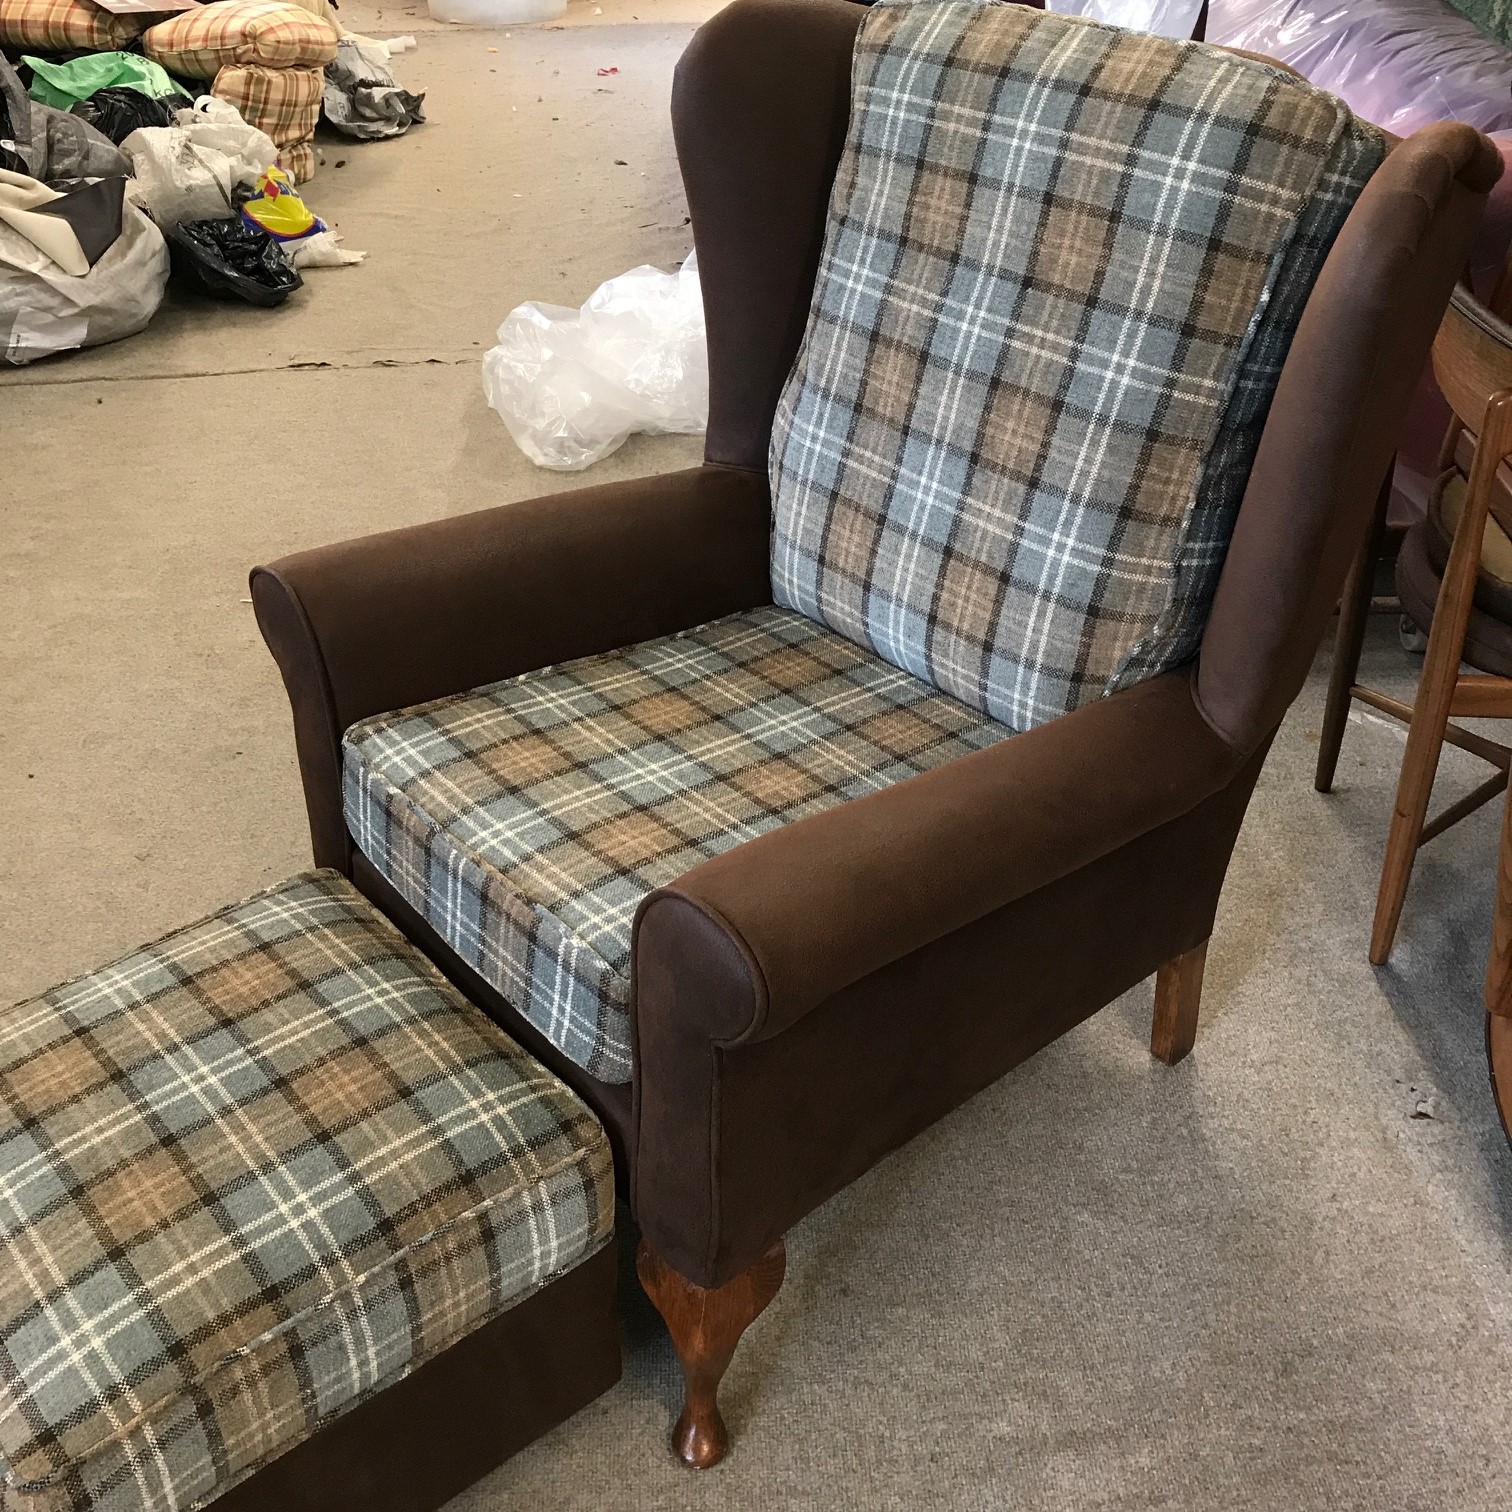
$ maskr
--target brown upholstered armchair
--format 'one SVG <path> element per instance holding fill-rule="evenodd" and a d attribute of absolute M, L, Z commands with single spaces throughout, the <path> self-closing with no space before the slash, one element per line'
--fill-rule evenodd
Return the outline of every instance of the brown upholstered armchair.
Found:
<path fill-rule="evenodd" d="M 1285 354 L 1195 657 L 1011 734 L 991 715 L 830 630 L 774 607 L 768 455 L 777 410 L 806 330 L 850 108 L 856 30 L 888 19 L 844 0 L 738 0 L 699 32 L 679 66 L 672 108 L 705 291 L 712 381 L 705 465 L 694 470 L 555 496 L 308 551 L 252 573 L 255 612 L 289 689 L 316 862 L 345 872 L 489 1012 L 587 1099 L 607 1124 L 643 1240 L 641 1274 L 672 1329 L 689 1388 L 676 1446 L 689 1463 L 713 1463 L 725 1450 L 714 1392 L 742 1332 L 781 1284 L 783 1233 L 890 1151 L 1150 974 L 1157 973 L 1154 1053 L 1174 1064 L 1193 1046 L 1204 953 L 1235 836 L 1274 731 L 1303 681 L 1389 463 L 1393 438 L 1501 159 L 1470 127 L 1439 125 L 1390 150 L 1347 216 Z M 740 844 L 716 845 L 721 809 L 697 833 L 644 822 L 664 793 L 594 809 L 592 839 L 562 834 L 562 806 L 603 804 L 628 747 L 642 754 L 638 782 L 683 758 L 687 729 L 734 716 L 709 705 L 737 685 L 785 709 L 838 677 L 873 702 L 835 738 L 847 760 L 863 735 L 889 774 L 854 789 L 813 770 L 807 734 L 759 767 L 722 770 L 713 792 L 726 808 L 741 793 Z M 540 834 L 546 814 L 571 888 L 539 869 L 515 887 L 505 861 L 477 862 L 500 835 Z M 609 915 L 630 953 L 619 967 L 583 942 Z M 600 912 L 585 923 L 573 909 L 587 889 Z M 410 803 L 421 771 L 429 810 Z"/>

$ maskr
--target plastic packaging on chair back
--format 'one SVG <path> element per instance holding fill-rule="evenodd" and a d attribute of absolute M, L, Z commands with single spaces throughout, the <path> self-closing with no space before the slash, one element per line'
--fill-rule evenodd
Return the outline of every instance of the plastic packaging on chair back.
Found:
<path fill-rule="evenodd" d="M 1178 40 L 1191 39 L 1202 5 L 1202 0 L 1047 0 L 1045 9 L 1062 14 L 1083 16 L 1130 30 L 1143 31 Z"/>
<path fill-rule="evenodd" d="M 1208 41 L 1270 55 L 1296 69 L 1315 84 L 1341 96 L 1358 115 L 1403 137 L 1430 122 L 1461 119 L 1487 132 L 1512 131 L 1512 54 L 1442 0 L 1212 0 L 1207 31 Z"/>

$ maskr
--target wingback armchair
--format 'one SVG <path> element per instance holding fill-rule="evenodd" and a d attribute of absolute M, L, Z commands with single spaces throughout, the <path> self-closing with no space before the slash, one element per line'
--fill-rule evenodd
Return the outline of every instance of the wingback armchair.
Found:
<path fill-rule="evenodd" d="M 1233 502 L 1183 649 L 1083 698 L 1073 668 L 1045 707 L 1017 716 L 992 690 L 1025 679 L 1025 657 L 969 625 L 976 595 L 1013 597 L 983 546 L 960 575 L 960 534 L 940 546 L 920 655 L 907 644 L 910 607 L 846 576 L 865 480 L 823 490 L 823 466 L 848 467 L 908 377 L 889 327 L 869 336 L 881 389 L 852 407 L 852 445 L 812 441 L 828 354 L 857 333 L 825 300 L 844 285 L 842 236 L 826 251 L 834 217 L 856 212 L 871 140 L 847 148 L 858 27 L 870 69 L 890 67 L 912 21 L 837 0 L 736 0 L 696 35 L 678 68 L 672 107 L 707 309 L 711 399 L 705 464 L 688 471 L 572 492 L 307 551 L 253 571 L 255 613 L 288 687 L 316 861 L 347 874 L 470 995 L 590 1102 L 608 1126 L 642 1239 L 640 1274 L 671 1328 L 688 1387 L 674 1443 L 688 1463 L 712 1464 L 726 1449 L 715 1393 L 742 1332 L 780 1286 L 784 1232 L 889 1152 L 1153 972 L 1157 979 L 1153 1050 L 1173 1064 L 1192 1048 L 1205 950 L 1232 847 L 1271 738 L 1303 680 L 1390 462 L 1394 436 L 1501 159 L 1471 127 L 1440 124 L 1385 152 L 1298 299 L 1230 477 Z M 998 469 L 979 525 L 990 543 L 1002 488 L 1027 499 L 1092 429 L 1025 390 L 999 410 L 978 448 Z M 979 48 L 972 81 L 1014 72 L 981 52 L 1012 7 L 926 7 Z M 1233 64 L 1214 50 L 1127 54 L 1127 35 L 1093 29 L 1118 58 L 1210 70 Z M 950 178 L 908 211 L 909 236 L 946 238 Z M 905 428 L 950 369 L 933 358 L 907 396 Z M 1012 47 L 1082 46 L 1087 36 L 1029 30 Z M 1027 470 L 1001 449 L 1060 429 Z M 882 202 L 857 242 L 877 249 L 895 229 Z M 1159 214 L 1138 235 L 1170 251 Z M 1271 103 L 1287 91 L 1245 63 Z M 1033 28 L 1085 26 L 1021 11 Z M 872 75 L 869 111 L 893 99 Z"/>

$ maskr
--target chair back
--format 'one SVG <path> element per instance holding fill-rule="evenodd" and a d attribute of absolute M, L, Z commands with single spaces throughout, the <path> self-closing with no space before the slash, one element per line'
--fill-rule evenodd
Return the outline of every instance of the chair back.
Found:
<path fill-rule="evenodd" d="M 1391 456 L 1394 437 L 1501 159 L 1492 144 L 1472 128 L 1450 122 L 1429 128 L 1390 152 L 1349 215 L 1309 298 L 1275 390 L 1201 644 L 1195 696 L 1215 729 L 1240 750 L 1253 750 L 1270 734 L 1302 683 Z M 854 39 L 867 10 L 846 0 L 737 0 L 700 29 L 679 65 L 673 99 L 674 127 L 699 256 L 707 318 L 711 390 L 707 462 L 765 473 L 774 415 L 808 321 L 834 180 L 847 132 Z"/>
<path fill-rule="evenodd" d="M 1512 438 L 1512 328 L 1495 310 L 1477 300 L 1465 280 L 1457 284 L 1433 344 L 1433 373 L 1453 412 L 1440 455 L 1441 472 L 1431 510 L 1442 509 L 1444 527 L 1466 537 L 1455 579 L 1463 578 L 1462 592 L 1471 592 L 1488 514 L 1506 532 L 1512 531 L 1512 476 L 1504 466 Z M 1505 301 L 1505 276 L 1491 302 Z"/>
<path fill-rule="evenodd" d="M 1450 436 L 1446 441 L 1447 461 L 1453 461 L 1463 429 L 1479 435 L 1487 409 L 1496 396 L 1512 391 L 1512 326 L 1476 298 L 1464 282 L 1457 284 L 1433 345 L 1433 372 L 1454 413 Z"/>

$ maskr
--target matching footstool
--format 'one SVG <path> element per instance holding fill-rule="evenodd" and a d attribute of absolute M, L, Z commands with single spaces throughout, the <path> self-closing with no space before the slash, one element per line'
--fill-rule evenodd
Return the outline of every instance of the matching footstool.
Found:
<path fill-rule="evenodd" d="M 18 1512 L 186 1512 L 214 1501 L 218 1512 L 432 1509 L 611 1386 L 619 1376 L 611 1153 L 601 1127 L 578 1099 L 467 1002 L 336 873 L 316 872 L 289 881 L 29 1002 L 0 1011 L 0 1510 Z"/>

